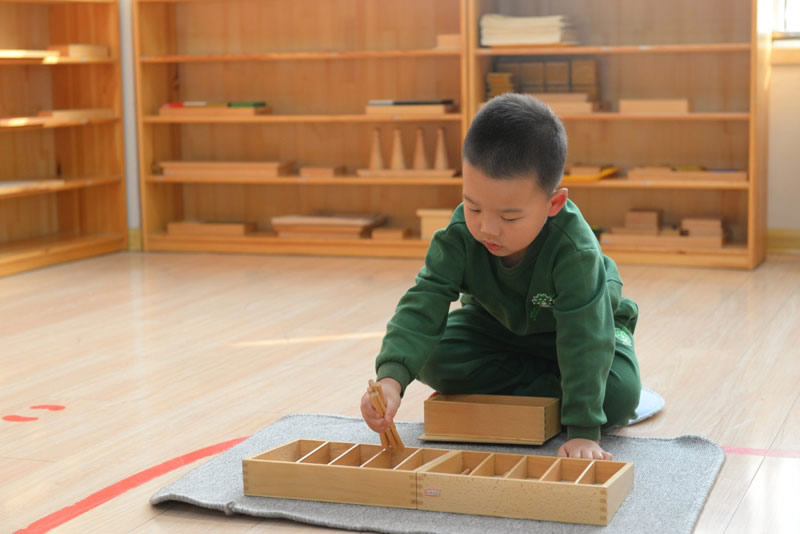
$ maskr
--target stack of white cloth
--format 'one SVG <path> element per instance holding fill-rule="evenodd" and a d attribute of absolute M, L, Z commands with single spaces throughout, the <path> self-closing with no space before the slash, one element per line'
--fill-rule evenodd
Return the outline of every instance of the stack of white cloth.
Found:
<path fill-rule="evenodd" d="M 555 43 L 570 43 L 575 42 L 576 36 L 568 17 L 563 15 L 532 17 L 513 17 L 496 14 L 487 14 L 482 16 L 480 22 L 482 46 L 537 45 Z"/>

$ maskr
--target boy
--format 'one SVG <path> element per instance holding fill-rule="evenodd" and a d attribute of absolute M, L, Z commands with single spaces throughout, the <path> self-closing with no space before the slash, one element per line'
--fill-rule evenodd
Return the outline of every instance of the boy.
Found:
<path fill-rule="evenodd" d="M 564 188 L 558 188 L 566 158 L 567 140 L 563 125 L 548 107 L 527 95 L 507 94 L 491 99 L 474 118 L 463 146 L 463 202 L 456 210 L 447 227 L 435 233 L 415 284 L 401 299 L 389 324 L 376 363 L 377 377 L 383 387 L 387 404 L 386 418 L 379 418 L 365 394 L 361 403 L 362 414 L 370 429 L 384 433 L 397 410 L 406 387 L 414 378 L 445 394 L 487 394 L 561 397 L 561 424 L 566 427 L 568 440 L 558 451 L 559 456 L 612 459 L 599 445 L 601 429 L 625 424 L 634 417 L 641 389 L 638 365 L 632 342 L 638 311 L 636 303 L 621 296 L 622 283 L 614 262 L 602 254 L 597 239 Z M 448 314 L 450 303 L 461 295 L 462 307 Z"/>

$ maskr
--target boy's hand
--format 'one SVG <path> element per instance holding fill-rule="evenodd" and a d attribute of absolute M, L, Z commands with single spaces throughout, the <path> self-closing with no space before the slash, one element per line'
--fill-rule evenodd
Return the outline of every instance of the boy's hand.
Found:
<path fill-rule="evenodd" d="M 400 395 L 401 387 L 400 383 L 391 378 L 384 378 L 379 381 L 382 387 L 387 407 L 385 417 L 380 417 L 371 404 L 368 391 L 362 396 L 361 403 L 361 411 L 364 419 L 369 428 L 378 433 L 384 433 L 389 431 L 391 423 L 400 405 L 401 399 Z"/>
<path fill-rule="evenodd" d="M 613 460 L 613 455 L 603 450 L 600 446 L 598 441 L 580 438 L 576 438 L 568 441 L 561 446 L 558 450 L 557 455 L 562 457 L 595 459 L 606 460 Z"/>

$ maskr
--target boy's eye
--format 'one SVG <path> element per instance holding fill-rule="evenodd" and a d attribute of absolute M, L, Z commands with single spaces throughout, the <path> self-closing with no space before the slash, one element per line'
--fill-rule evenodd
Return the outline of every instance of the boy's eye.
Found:
<path fill-rule="evenodd" d="M 515 218 L 511 219 L 503 217 L 502 219 L 507 222 L 511 222 L 521 219 L 519 218 Z"/>
<path fill-rule="evenodd" d="M 475 213 L 480 213 L 480 210 L 478 209 L 472 208 L 468 208 L 470 212 Z"/>

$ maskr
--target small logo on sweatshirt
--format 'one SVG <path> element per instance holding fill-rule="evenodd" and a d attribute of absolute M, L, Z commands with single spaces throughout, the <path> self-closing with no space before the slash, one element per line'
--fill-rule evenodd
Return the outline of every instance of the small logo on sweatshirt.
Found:
<path fill-rule="evenodd" d="M 633 342 L 631 336 L 625 331 L 619 328 L 615 328 L 615 337 L 620 343 L 629 347 L 633 347 Z"/>
<path fill-rule="evenodd" d="M 554 305 L 554 297 L 543 293 L 541 293 L 534 296 L 531 301 L 533 308 L 530 313 L 531 319 L 535 320 L 540 310 L 544 308 L 552 308 Z"/>

